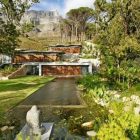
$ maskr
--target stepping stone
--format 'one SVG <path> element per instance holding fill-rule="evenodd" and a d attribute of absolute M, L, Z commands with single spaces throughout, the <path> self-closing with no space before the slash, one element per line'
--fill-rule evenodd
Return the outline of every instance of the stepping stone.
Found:
<path fill-rule="evenodd" d="M 19 135 L 18 133 L 15 139 L 16 140 L 20 139 L 19 138 L 23 140 L 30 139 L 34 139 L 34 137 L 32 136 L 30 136 L 29 132 L 29 128 L 27 124 L 26 124 L 19 133 Z M 42 135 L 41 136 L 41 140 L 49 140 L 50 139 L 51 131 L 52 133 L 53 123 L 42 123 L 42 124 L 46 129 L 44 134 Z"/>

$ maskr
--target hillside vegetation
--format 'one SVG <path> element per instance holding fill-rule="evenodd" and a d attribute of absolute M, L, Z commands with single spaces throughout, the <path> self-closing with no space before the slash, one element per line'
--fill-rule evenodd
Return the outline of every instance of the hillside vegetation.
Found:
<path fill-rule="evenodd" d="M 19 39 L 19 48 L 33 50 L 48 50 L 48 47 L 52 45 L 62 44 L 66 45 L 71 44 L 80 44 L 76 42 L 74 42 L 68 43 L 70 42 L 64 41 L 63 43 L 61 42 L 59 37 L 39 37 L 41 38 L 35 37 L 26 37 L 20 36 Z"/>

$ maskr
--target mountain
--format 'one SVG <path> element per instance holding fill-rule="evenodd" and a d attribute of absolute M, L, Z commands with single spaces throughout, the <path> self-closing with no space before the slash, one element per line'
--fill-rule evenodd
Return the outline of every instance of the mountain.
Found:
<path fill-rule="evenodd" d="M 61 17 L 57 11 L 38 11 L 33 10 L 25 12 L 24 16 L 22 18 L 20 23 L 22 24 L 26 22 L 29 23 L 33 23 L 36 29 L 35 29 L 29 33 L 29 35 L 42 36 L 55 36 L 59 34 L 59 22 L 61 18 Z M 35 32 L 38 30 L 40 32 Z"/>
<path fill-rule="evenodd" d="M 51 22 L 56 23 L 58 23 L 60 19 L 60 16 L 58 12 L 56 11 L 38 11 L 33 10 L 29 11 L 25 12 L 25 13 L 21 20 L 21 23 L 26 22 L 31 22 L 36 25 L 45 24 L 47 24 Z"/>

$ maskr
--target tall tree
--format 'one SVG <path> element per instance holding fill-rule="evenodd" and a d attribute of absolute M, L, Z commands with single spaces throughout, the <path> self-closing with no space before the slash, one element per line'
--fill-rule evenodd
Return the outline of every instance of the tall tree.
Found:
<path fill-rule="evenodd" d="M 138 72 L 138 65 L 135 65 L 135 60 L 140 54 L 140 40 L 139 36 L 140 36 L 139 30 L 140 6 L 140 1 L 138 0 L 130 1 L 132 0 L 113 0 L 109 2 L 106 0 L 96 0 L 95 3 L 96 18 L 95 22 L 96 22 L 99 30 L 98 31 L 98 36 L 96 40 L 97 43 L 100 44 L 100 48 L 103 60 L 104 68 L 106 75 L 111 82 L 120 83 L 127 81 L 128 85 L 128 87 L 136 80 L 137 76 L 136 72 Z M 131 76 L 134 75 L 136 76 Z"/>
<path fill-rule="evenodd" d="M 22 17 L 26 10 L 30 8 L 32 4 L 37 2 L 40 0 L 1 0 L 0 3 L 0 4 L 2 7 L 3 14 L 5 14 L 8 21 L 9 22 L 14 23 L 12 24 L 18 25 L 20 20 L 21 20 L 21 16 Z"/>
<path fill-rule="evenodd" d="M 88 7 L 81 7 L 77 9 L 74 9 L 70 10 L 67 14 L 68 19 L 72 21 L 73 21 L 75 30 L 75 35 L 77 38 L 79 33 L 81 40 L 84 40 L 85 38 L 85 34 L 86 26 L 87 22 L 90 22 L 90 20 L 93 20 L 94 12 L 94 10 Z"/>
<path fill-rule="evenodd" d="M 9 23 L 5 24 L 0 18 L 0 53 L 2 54 L 6 54 L 10 56 L 13 56 L 15 48 L 19 45 L 17 45 L 18 40 L 17 38 L 19 34 L 18 33 L 15 26 L 11 23 Z"/>
<path fill-rule="evenodd" d="M 0 19 L 0 53 L 8 55 L 13 56 L 15 48 L 19 45 L 17 45 L 19 33 L 17 29 L 16 28 L 17 24 L 19 27 L 19 24 L 20 20 L 24 13 L 26 9 L 28 9 L 34 2 L 38 2 L 38 0 L 2 0 L 0 1 L 1 9 L 0 14 L 2 14 L 7 19 Z"/>

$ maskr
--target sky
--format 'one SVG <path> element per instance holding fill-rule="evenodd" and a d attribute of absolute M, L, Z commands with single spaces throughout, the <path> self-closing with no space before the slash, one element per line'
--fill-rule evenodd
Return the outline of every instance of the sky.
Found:
<path fill-rule="evenodd" d="M 46 10 L 44 11 L 52 10 L 56 10 L 61 14 L 59 15 L 65 16 L 66 13 L 71 9 L 82 7 L 93 7 L 94 0 L 40 0 L 40 3 L 35 4 L 29 9 L 32 10 Z"/>

